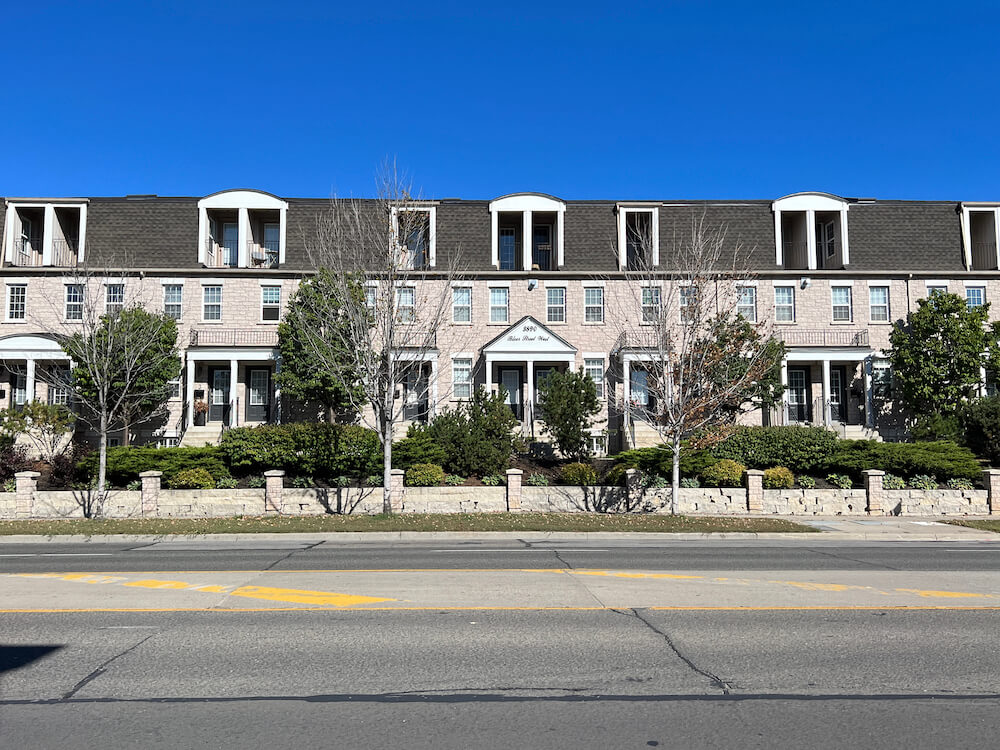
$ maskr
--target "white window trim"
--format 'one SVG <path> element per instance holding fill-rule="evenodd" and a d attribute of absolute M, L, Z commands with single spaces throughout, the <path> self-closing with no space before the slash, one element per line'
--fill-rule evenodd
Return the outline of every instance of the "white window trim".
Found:
<path fill-rule="evenodd" d="M 619 270 L 624 271 L 627 267 L 627 244 L 626 240 L 627 216 L 633 213 L 637 214 L 644 213 L 651 214 L 651 239 L 652 249 L 651 265 L 656 268 L 659 264 L 659 217 L 658 206 L 629 206 L 617 203 L 618 225 L 618 242 Z"/>
<path fill-rule="evenodd" d="M 249 210 L 277 210 L 279 214 L 279 267 L 285 263 L 288 203 L 272 195 L 257 190 L 228 190 L 208 196 L 198 201 L 199 219 L 197 257 L 199 264 L 205 265 L 207 261 L 206 245 L 210 235 L 209 210 L 236 210 L 238 215 L 238 267 L 245 268 L 250 266 L 249 247 L 251 233 L 249 215 Z"/>
<path fill-rule="evenodd" d="M 806 213 L 806 229 L 808 270 L 816 270 L 816 228 L 815 213 L 820 212 L 839 212 L 840 222 L 842 262 L 846 268 L 850 263 L 847 214 L 850 205 L 846 200 L 830 194 L 812 192 L 788 195 L 773 202 L 771 208 L 774 215 L 775 247 L 776 266 L 784 266 L 782 230 L 782 212 Z"/>
<path fill-rule="evenodd" d="M 566 284 L 555 283 L 546 285 L 545 291 L 546 293 L 546 314 L 545 316 L 547 325 L 564 325 L 568 323 L 568 292 Z M 559 307 L 559 305 L 550 305 L 548 295 L 549 291 L 555 291 L 562 290 L 562 309 L 563 319 L 560 321 L 555 321 L 549 320 L 549 307 Z"/>
<path fill-rule="evenodd" d="M 31 201 L 22 201 L 8 199 L 4 222 L 3 256 L 8 263 L 14 262 L 14 219 L 18 208 L 40 208 L 44 210 L 42 237 L 42 266 L 49 266 L 53 264 L 53 245 L 55 220 L 55 208 L 60 207 L 78 208 L 79 212 L 77 263 L 83 263 L 85 256 L 88 199 Z"/>
<path fill-rule="evenodd" d="M 427 263 L 429 268 L 434 268 L 436 265 L 436 206 L 410 205 L 404 206 L 392 207 L 390 212 L 391 216 L 391 228 L 392 236 L 397 245 L 401 246 L 399 239 L 399 231 L 398 214 L 400 211 L 407 212 L 420 212 L 427 213 L 429 217 L 429 225 L 428 250 Z"/>
<path fill-rule="evenodd" d="M 211 324 L 217 324 L 223 322 L 224 287 L 221 283 L 215 284 L 206 284 L 202 283 L 201 316 L 201 322 Z M 219 311 L 219 319 L 210 319 L 205 317 L 205 310 L 208 304 L 206 301 L 206 289 L 210 287 L 218 287 L 220 290 L 220 298 L 218 303 Z M 217 303 L 210 303 L 214 306 Z"/>
<path fill-rule="evenodd" d="M 27 279 L 5 279 L 5 286 L 6 288 L 5 301 L 4 322 L 14 324 L 23 324 L 27 322 L 27 288 L 28 284 Z M 18 318 L 10 318 L 11 292 L 11 287 L 23 287 L 25 292 L 24 307 L 24 317 Z"/>
<path fill-rule="evenodd" d="M 607 364 L 606 355 L 602 354 L 593 354 L 585 353 L 583 357 L 583 363 L 584 373 L 587 374 L 587 360 L 600 360 L 601 364 L 601 372 L 600 393 L 598 397 L 603 400 L 607 395 Z M 594 381 L 596 386 L 596 381 Z"/>
<path fill-rule="evenodd" d="M 869 322 L 876 325 L 883 325 L 891 322 L 891 296 L 892 290 L 890 284 L 881 284 L 870 282 L 867 284 L 868 290 Z M 884 306 L 886 309 L 886 320 L 877 320 L 873 317 L 872 312 L 874 307 L 883 307 L 883 305 L 872 305 L 871 289 L 886 289 L 886 301 Z"/>
<path fill-rule="evenodd" d="M 738 314 L 741 307 L 746 307 L 740 301 L 743 287 L 753 290 L 754 301 L 753 302 L 754 315 L 752 320 L 744 317 L 748 322 L 757 323 L 759 316 L 759 307 L 758 292 L 756 282 L 741 283 L 736 283 L 736 291 L 737 299 L 736 310 Z"/>
<path fill-rule="evenodd" d="M 509 283 L 505 285 L 503 284 L 493 284 L 491 283 L 488 288 L 487 307 L 487 325 L 509 325 L 511 316 L 510 313 L 510 287 Z M 500 307 L 492 305 L 492 291 L 495 289 L 504 289 L 507 293 L 506 306 L 505 304 L 506 313 L 506 317 L 504 321 L 493 321 L 492 311 L 494 307 Z"/>
<path fill-rule="evenodd" d="M 830 299 L 831 303 L 831 322 L 837 324 L 848 324 L 854 322 L 854 297 L 853 286 L 848 283 L 838 283 L 836 284 L 831 284 L 830 291 L 831 295 Z M 848 302 L 846 306 L 848 308 L 848 318 L 843 320 L 836 319 L 835 314 L 835 308 L 845 306 L 841 304 L 837 304 L 834 299 L 834 289 L 848 289 Z"/>
<path fill-rule="evenodd" d="M 452 302 L 451 306 L 452 310 L 451 319 L 451 323 L 455 325 L 472 325 L 473 319 L 473 303 L 474 289 L 472 284 L 452 283 L 451 287 L 452 291 Z M 469 293 L 469 301 L 468 305 L 469 311 L 469 321 L 459 321 L 455 319 L 455 310 L 456 306 L 454 298 L 454 292 L 459 289 L 467 290 Z M 461 307 L 465 307 L 463 304 Z"/>
<path fill-rule="evenodd" d="M 83 321 L 83 315 L 88 291 L 85 284 L 73 281 L 63 281 L 64 290 L 63 297 L 63 318 L 64 322 L 73 323 L 79 323 Z M 68 289 L 71 287 L 80 287 L 82 296 L 80 303 L 81 315 L 79 318 L 69 318 L 67 315 L 69 303 L 68 298 Z"/>
<path fill-rule="evenodd" d="M 451 385 L 452 397 L 456 400 L 463 400 L 472 397 L 475 391 L 475 375 L 474 377 L 475 364 L 474 357 L 469 353 L 461 352 L 463 353 L 456 353 L 451 355 Z M 455 387 L 457 382 L 455 378 L 456 364 L 458 360 L 469 361 L 469 381 L 468 379 L 469 392 L 469 396 L 458 396 L 455 391 Z M 466 385 L 465 382 L 460 385 Z"/>
<path fill-rule="evenodd" d="M 122 297 L 121 308 L 124 309 L 126 305 L 126 292 L 125 287 L 126 285 L 124 280 L 116 280 L 110 281 L 107 280 L 103 282 L 104 309 L 107 314 L 109 305 L 108 298 L 108 288 L 112 286 L 122 286 Z"/>
<path fill-rule="evenodd" d="M 181 290 L 181 302 L 179 303 L 180 311 L 180 315 L 174 320 L 179 321 L 182 319 L 184 310 L 184 284 L 182 283 L 162 283 L 163 297 L 163 303 L 164 313 L 166 316 L 166 309 L 168 304 L 175 304 L 173 303 L 168 303 L 166 296 L 166 288 L 172 286 L 179 286 Z"/>
<path fill-rule="evenodd" d="M 566 204 L 559 199 L 536 193 L 520 193 L 501 197 L 490 202 L 489 209 L 491 216 L 491 263 L 494 268 L 499 269 L 499 213 L 522 213 L 522 268 L 517 270 L 531 271 L 531 252 L 526 252 L 525 247 L 530 241 L 533 212 L 555 213 L 557 218 L 556 225 L 556 261 L 557 269 L 564 267 L 564 220 Z M 527 244 L 525 238 L 529 238 Z"/>
<path fill-rule="evenodd" d="M 267 325 L 277 325 L 281 321 L 283 297 L 281 284 L 267 283 L 261 280 L 260 287 L 260 323 Z M 264 315 L 265 304 L 264 297 L 264 290 L 267 288 L 277 288 L 279 291 L 279 299 L 277 304 L 278 316 L 276 320 L 265 320 Z M 274 307 L 274 303 L 270 303 L 267 307 Z"/>
<path fill-rule="evenodd" d="M 779 283 L 773 284 L 774 292 L 772 296 L 773 314 L 774 323 L 786 325 L 795 323 L 797 318 L 796 289 L 795 284 Z M 792 289 L 791 311 L 792 315 L 790 320 L 779 320 L 777 316 L 777 311 L 779 307 L 776 294 L 777 290 L 788 288 Z M 787 305 L 781 305 L 781 307 L 787 307 Z"/>
<path fill-rule="evenodd" d="M 970 213 L 992 213 L 994 218 L 994 230 L 997 236 L 996 260 L 998 268 L 1000 268 L 1000 204 L 992 203 L 963 203 L 961 207 L 962 213 L 962 222 L 963 258 L 966 270 L 972 270 L 973 266 L 972 257 L 971 228 Z"/>
<path fill-rule="evenodd" d="M 589 284 L 582 287 L 582 299 L 583 319 L 582 321 L 584 325 L 604 325 L 606 322 L 606 295 L 603 285 Z M 594 305 L 587 305 L 587 290 L 601 290 L 601 317 L 600 321 L 587 321 L 587 308 Z"/>

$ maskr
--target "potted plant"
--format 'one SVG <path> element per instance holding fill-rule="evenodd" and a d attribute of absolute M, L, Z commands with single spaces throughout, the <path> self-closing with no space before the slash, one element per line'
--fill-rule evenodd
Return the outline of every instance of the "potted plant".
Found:
<path fill-rule="evenodd" d="M 205 401 L 201 399 L 196 399 L 193 404 L 194 412 L 194 421 L 196 426 L 205 426 L 207 415 L 209 407 Z"/>

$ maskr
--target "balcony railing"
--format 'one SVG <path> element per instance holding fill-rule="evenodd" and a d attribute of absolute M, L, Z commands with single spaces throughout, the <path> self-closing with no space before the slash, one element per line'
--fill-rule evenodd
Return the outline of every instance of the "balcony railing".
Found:
<path fill-rule="evenodd" d="M 52 243 L 52 264 L 57 267 L 74 267 L 77 265 L 78 253 L 78 244 L 76 239 L 54 239 Z"/>
<path fill-rule="evenodd" d="M 245 346 L 276 347 L 278 343 L 277 331 L 263 328 L 257 329 L 207 328 L 203 329 L 191 329 L 189 346 Z"/>
<path fill-rule="evenodd" d="M 265 241 L 263 242 L 251 242 L 249 256 L 251 265 L 255 267 L 268 268 L 277 268 L 279 264 L 279 259 L 280 241 Z"/>
<path fill-rule="evenodd" d="M 13 255 L 11 263 L 15 266 L 42 266 L 42 239 L 39 237 L 31 238 L 16 238 L 14 242 Z"/>
<path fill-rule="evenodd" d="M 238 251 L 236 247 L 229 248 L 220 244 L 213 238 L 206 239 L 206 266 L 214 268 L 235 267 L 238 265 Z"/>
<path fill-rule="evenodd" d="M 996 268 L 996 260 L 997 242 L 972 242 L 973 258 L 986 256 L 990 261 L 990 268 Z"/>
<path fill-rule="evenodd" d="M 780 328 L 776 327 L 774 335 L 789 347 L 869 347 L 869 333 L 867 329 L 812 329 Z"/>

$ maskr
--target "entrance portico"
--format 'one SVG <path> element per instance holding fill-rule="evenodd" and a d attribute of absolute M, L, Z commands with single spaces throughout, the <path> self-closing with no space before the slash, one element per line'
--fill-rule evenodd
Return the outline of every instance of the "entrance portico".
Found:
<path fill-rule="evenodd" d="M 43 397 L 50 403 L 68 404 L 66 389 L 63 384 L 53 383 L 44 377 L 44 370 L 39 374 L 39 367 L 49 366 L 70 367 L 71 361 L 53 337 L 37 334 L 24 334 L 11 336 L 0 339 L 0 362 L 7 374 L 7 386 L 2 388 L 6 392 L 0 407 L 19 407 L 38 398 L 37 387 L 39 379 L 46 384 L 46 392 Z"/>
<path fill-rule="evenodd" d="M 872 406 L 871 359 L 875 351 L 867 348 L 790 348 L 781 366 L 781 382 L 784 387 L 783 406 L 780 417 L 782 424 L 811 424 L 829 427 L 863 426 L 872 429 Z M 850 386 L 859 377 L 862 385 L 860 393 Z"/>
<path fill-rule="evenodd" d="M 577 349 L 531 316 L 526 316 L 511 326 L 484 346 L 481 351 L 485 362 L 487 390 L 496 391 L 499 386 L 504 386 L 507 392 L 507 402 L 531 436 L 535 434 L 534 422 L 537 417 L 536 402 L 539 378 L 544 378 L 546 373 L 556 369 L 565 370 L 573 367 L 576 359 Z"/>
<path fill-rule="evenodd" d="M 196 414 L 195 400 L 204 400 L 207 406 L 206 421 L 233 427 L 249 423 L 279 422 L 281 414 L 280 391 L 274 386 L 273 377 L 278 370 L 278 362 L 275 350 L 246 348 L 202 349 L 190 348 L 186 353 L 186 410 L 186 427 L 194 427 Z M 207 386 L 206 391 L 199 390 L 195 382 Z M 240 384 L 244 385 L 244 397 L 240 397 Z"/>

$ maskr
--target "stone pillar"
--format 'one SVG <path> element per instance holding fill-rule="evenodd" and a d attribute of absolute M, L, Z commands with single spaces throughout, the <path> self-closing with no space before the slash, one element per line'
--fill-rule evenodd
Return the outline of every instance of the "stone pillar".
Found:
<path fill-rule="evenodd" d="M 521 492 L 523 471 L 519 469 L 508 469 L 506 472 L 506 499 L 508 512 L 519 512 L 521 509 Z"/>
<path fill-rule="evenodd" d="M 37 486 L 37 479 L 40 475 L 40 472 L 30 471 L 15 472 L 16 494 L 15 503 L 15 514 L 17 518 L 31 518 L 33 514 L 34 498 Z"/>
<path fill-rule="evenodd" d="M 750 469 L 745 471 L 745 482 L 747 494 L 747 511 L 750 513 L 763 513 L 763 480 L 764 472 L 761 470 Z"/>
<path fill-rule="evenodd" d="M 879 470 L 869 469 L 862 472 L 864 476 L 864 486 L 866 491 L 867 503 L 867 512 L 871 515 L 882 515 L 884 511 L 883 478 L 886 472 Z"/>
<path fill-rule="evenodd" d="M 404 492 L 404 470 L 400 469 L 390 469 L 391 512 L 399 512 L 403 510 Z"/>
<path fill-rule="evenodd" d="M 283 498 L 282 500 L 284 470 L 269 470 L 264 472 L 265 482 L 265 513 L 281 513 L 283 509 Z"/>
<path fill-rule="evenodd" d="M 983 471 L 983 483 L 986 488 L 988 493 L 988 497 L 987 501 L 990 515 L 1000 515 L 1000 469 L 988 469 Z"/>
<path fill-rule="evenodd" d="M 158 502 L 161 485 L 162 472 L 158 471 L 144 471 L 139 474 L 141 482 L 141 512 L 143 516 L 151 515 L 154 516 L 158 514 Z"/>
<path fill-rule="evenodd" d="M 627 509 L 632 510 L 639 507 L 642 501 L 643 492 L 642 483 L 642 476 L 640 471 L 636 469 L 627 469 L 625 472 L 626 497 Z"/>

